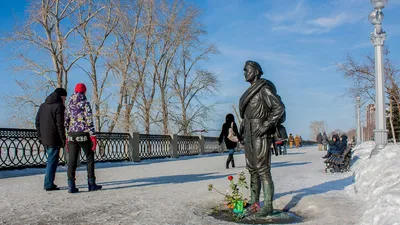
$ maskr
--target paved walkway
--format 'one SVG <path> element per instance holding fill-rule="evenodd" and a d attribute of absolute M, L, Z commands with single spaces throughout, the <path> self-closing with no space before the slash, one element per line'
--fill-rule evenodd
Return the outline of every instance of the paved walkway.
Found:
<path fill-rule="evenodd" d="M 96 164 L 96 174 L 98 182 L 103 186 L 104 190 L 96 192 L 87 192 L 85 167 L 81 168 L 77 175 L 77 182 L 82 192 L 77 194 L 67 194 L 65 167 L 59 167 L 55 183 L 63 189 L 55 192 L 46 192 L 42 190 L 44 169 L 30 169 L 15 171 L 0 171 L 0 224 L 139 224 L 143 225 L 158 224 L 234 224 L 215 220 L 207 215 L 210 208 L 223 200 L 222 196 L 214 192 L 208 192 L 207 185 L 213 183 L 215 187 L 223 191 L 229 188 L 227 179 L 227 175 L 234 175 L 245 169 L 244 153 L 235 155 L 237 168 L 227 170 L 224 165 L 227 155 L 216 155 L 190 157 L 184 157 L 178 160 L 153 160 L 140 163 L 106 163 Z M 286 208 L 306 218 L 302 224 L 354 224 L 360 216 L 354 209 L 361 208 L 347 187 L 351 185 L 353 181 L 351 172 L 342 174 L 325 174 L 321 156 L 326 152 L 318 152 L 316 147 L 306 147 L 301 149 L 288 149 L 288 155 L 273 157 L 273 167 L 272 172 L 275 185 L 275 197 L 274 206 L 279 209 Z M 353 210 L 349 216 L 349 210 Z M 347 215 L 342 217 L 337 215 Z"/>

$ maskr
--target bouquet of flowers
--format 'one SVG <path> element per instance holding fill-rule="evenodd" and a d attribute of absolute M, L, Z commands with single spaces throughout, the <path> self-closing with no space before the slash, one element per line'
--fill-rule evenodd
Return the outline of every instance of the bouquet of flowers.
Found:
<path fill-rule="evenodd" d="M 245 173 L 243 171 L 238 174 L 238 179 L 236 183 L 235 184 L 234 178 L 233 176 L 229 176 L 227 177 L 230 182 L 230 192 L 228 189 L 226 193 L 223 193 L 218 190 L 213 187 L 212 183 L 208 185 L 208 190 L 210 191 L 214 190 L 219 193 L 225 197 L 225 201 L 228 208 L 233 209 L 235 213 L 241 213 L 243 212 L 243 208 L 248 203 L 247 199 L 243 197 L 243 193 L 240 190 L 240 188 L 244 188 L 248 189 L 248 185 L 246 181 Z"/>

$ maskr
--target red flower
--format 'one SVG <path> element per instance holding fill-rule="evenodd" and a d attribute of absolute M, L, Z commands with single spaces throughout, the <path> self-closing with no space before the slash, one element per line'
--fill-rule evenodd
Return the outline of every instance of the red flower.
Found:
<path fill-rule="evenodd" d="M 228 176 L 228 180 L 230 181 L 233 180 L 233 176 Z"/>

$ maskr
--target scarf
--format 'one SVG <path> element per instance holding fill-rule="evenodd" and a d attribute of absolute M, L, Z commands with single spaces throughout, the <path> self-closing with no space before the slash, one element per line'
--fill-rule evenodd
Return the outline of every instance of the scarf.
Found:
<path fill-rule="evenodd" d="M 264 79 L 258 79 L 255 83 L 250 86 L 244 93 L 240 99 L 239 104 L 239 109 L 241 118 L 244 119 L 244 114 L 247 107 L 247 105 L 249 102 L 254 96 L 256 94 L 260 91 L 261 88 L 270 83 L 273 84 L 269 81 Z"/>

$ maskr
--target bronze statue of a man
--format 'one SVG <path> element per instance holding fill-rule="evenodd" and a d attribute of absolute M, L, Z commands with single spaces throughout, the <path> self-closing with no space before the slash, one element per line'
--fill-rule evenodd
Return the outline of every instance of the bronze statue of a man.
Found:
<path fill-rule="evenodd" d="M 249 204 L 253 204 L 259 202 L 261 186 L 263 188 L 264 196 L 264 205 L 257 214 L 260 216 L 266 216 L 272 214 L 273 210 L 273 204 L 274 186 L 271 175 L 271 144 L 273 136 L 276 131 L 276 126 L 285 112 L 285 107 L 277 94 L 275 86 L 271 81 L 260 78 L 263 73 L 261 66 L 257 62 L 251 61 L 246 61 L 244 68 L 244 74 L 245 78 L 251 85 L 245 92 L 240 99 L 239 105 L 240 115 L 243 120 L 241 124 L 240 135 L 244 139 L 245 147 L 246 166 L 250 174 L 251 199 Z"/>

